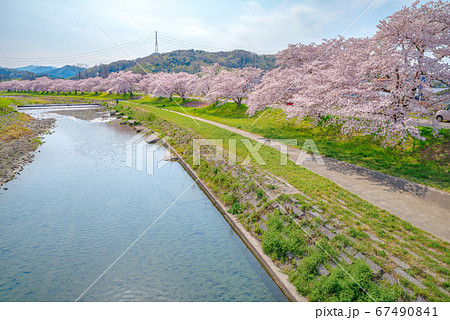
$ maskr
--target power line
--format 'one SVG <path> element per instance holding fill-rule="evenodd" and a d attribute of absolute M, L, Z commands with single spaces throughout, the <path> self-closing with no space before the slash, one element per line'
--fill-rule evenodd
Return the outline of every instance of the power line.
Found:
<path fill-rule="evenodd" d="M 113 55 L 121 52 L 122 49 L 115 47 L 110 47 L 108 48 L 81 53 L 62 56 L 29 58 L 4 58 L 0 57 L 0 63 L 15 63 L 17 64 L 36 63 L 45 64 L 71 62 L 77 62 L 81 60 L 93 60 Z M 171 45 L 187 49 L 196 49 L 208 51 L 218 50 L 221 51 L 231 51 L 231 49 L 221 48 L 212 46 L 204 45 L 197 43 L 171 37 L 160 33 L 159 36 L 159 40 Z M 155 45 L 155 53 L 159 53 L 158 40 L 158 34 L 156 30 L 154 35 L 148 36 L 125 43 L 121 47 L 128 49 L 136 48 L 154 41 Z"/>
<path fill-rule="evenodd" d="M 26 58 L 4 58 L 0 57 L 0 61 L 8 62 L 27 61 L 43 61 L 41 62 L 50 61 L 73 60 L 89 59 L 98 58 L 104 56 L 113 54 L 121 51 L 121 49 L 116 47 L 112 47 L 88 52 L 76 54 L 62 56 L 50 57 Z M 123 44 L 122 47 L 129 49 L 141 46 L 145 44 L 149 43 L 153 41 L 154 36 L 152 35 Z"/>
<path fill-rule="evenodd" d="M 184 45 L 198 47 L 207 48 L 217 50 L 226 51 L 230 51 L 233 49 L 221 48 L 212 46 L 204 45 L 198 43 L 182 40 L 178 39 L 168 36 L 164 35 L 160 33 L 160 37 L 170 41 L 177 42 Z"/>
<path fill-rule="evenodd" d="M 210 52 L 213 51 L 218 51 L 216 50 L 211 50 L 210 48 L 195 46 L 187 44 L 185 44 L 173 41 L 174 40 L 169 40 L 165 38 L 160 37 L 160 41 L 164 42 L 165 43 L 170 44 L 177 47 L 185 49 L 190 49 L 201 50 Z M 222 49 L 221 51 L 223 51 Z"/>

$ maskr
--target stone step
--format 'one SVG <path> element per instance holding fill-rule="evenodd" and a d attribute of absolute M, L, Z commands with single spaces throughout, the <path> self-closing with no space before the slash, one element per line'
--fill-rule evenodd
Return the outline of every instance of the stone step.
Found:
<path fill-rule="evenodd" d="M 317 269 L 320 275 L 327 276 L 331 273 L 321 264 L 320 264 Z"/>
<path fill-rule="evenodd" d="M 160 139 L 157 135 L 153 134 L 150 135 L 145 138 L 145 140 L 148 144 L 149 142 L 149 144 L 158 142 Z"/>
<path fill-rule="evenodd" d="M 341 252 L 339 252 L 338 257 L 339 260 L 348 264 L 352 264 L 353 262 L 348 256 Z"/>
<path fill-rule="evenodd" d="M 394 272 L 402 277 L 415 285 L 420 288 L 425 289 L 426 287 L 418 280 L 407 273 L 402 269 L 399 267 L 398 267 L 394 269 Z"/>
<path fill-rule="evenodd" d="M 391 256 L 390 255 L 390 259 L 396 264 L 400 267 L 404 269 L 410 269 L 410 266 L 406 263 L 395 257 Z"/>
<path fill-rule="evenodd" d="M 337 235 L 331 232 L 331 231 L 326 228 L 322 226 L 319 226 L 319 228 L 317 230 L 324 235 L 329 239 L 331 240 L 332 239 Z"/>

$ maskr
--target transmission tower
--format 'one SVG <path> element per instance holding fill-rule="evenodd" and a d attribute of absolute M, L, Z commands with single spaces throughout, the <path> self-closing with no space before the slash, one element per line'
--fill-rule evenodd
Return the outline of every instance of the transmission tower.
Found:
<path fill-rule="evenodd" d="M 155 53 L 158 53 L 158 44 L 157 31 L 155 31 Z"/>

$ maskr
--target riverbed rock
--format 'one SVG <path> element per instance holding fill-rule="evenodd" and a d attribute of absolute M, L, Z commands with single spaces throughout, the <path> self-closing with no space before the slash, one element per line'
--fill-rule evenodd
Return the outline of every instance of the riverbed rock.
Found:
<path fill-rule="evenodd" d="M 145 126 L 139 125 L 137 126 L 135 126 L 135 131 L 138 133 L 142 132 L 146 130 L 148 130 Z"/>
<path fill-rule="evenodd" d="M 146 142 L 150 144 L 155 143 L 156 143 L 161 140 L 160 139 L 156 134 L 152 134 L 148 136 L 145 139 Z"/>

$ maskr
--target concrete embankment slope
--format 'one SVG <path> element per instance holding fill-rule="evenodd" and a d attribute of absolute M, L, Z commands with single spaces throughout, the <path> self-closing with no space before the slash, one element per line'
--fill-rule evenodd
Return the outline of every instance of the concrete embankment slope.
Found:
<path fill-rule="evenodd" d="M 380 208 L 445 241 L 450 242 L 450 230 L 449 226 L 450 216 L 450 194 L 446 192 L 361 167 L 329 158 L 324 158 L 325 165 L 320 165 L 313 159 L 306 157 L 307 161 L 303 162 L 302 166 L 334 182 L 341 187 Z M 245 137 L 262 143 L 280 151 L 287 150 L 289 159 L 295 162 L 301 150 L 283 145 L 284 149 L 280 148 L 280 143 L 249 132 L 226 125 L 198 117 L 192 118 L 241 135 Z M 176 111 L 166 110 L 187 117 L 191 116 Z"/>
<path fill-rule="evenodd" d="M 237 216 L 234 216 L 228 213 L 224 205 L 215 197 L 213 192 L 204 184 L 197 174 L 171 146 L 164 141 L 162 141 L 163 145 L 173 153 L 184 168 L 192 177 L 212 202 L 218 209 L 236 233 L 242 240 L 254 255 L 283 292 L 290 301 L 301 302 L 309 301 L 306 298 L 298 294 L 297 290 L 293 284 L 289 282 L 288 276 L 282 273 L 272 260 L 263 251 L 261 244 L 257 239 L 253 237 L 251 233 L 246 230 L 240 222 Z"/>

